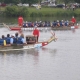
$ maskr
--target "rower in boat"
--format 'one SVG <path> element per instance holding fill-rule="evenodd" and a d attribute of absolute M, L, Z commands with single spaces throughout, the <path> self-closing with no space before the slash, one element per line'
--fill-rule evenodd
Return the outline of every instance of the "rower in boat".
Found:
<path fill-rule="evenodd" d="M 5 36 L 4 38 L 3 34 L 1 39 L 0 37 L 0 46 L 6 46 L 16 45 L 20 45 L 31 44 L 35 44 L 36 42 L 36 37 L 32 35 L 27 35 L 25 39 L 23 34 L 22 34 L 19 36 L 21 37 L 15 36 L 19 34 L 16 33 L 16 34 L 12 34 L 10 38 L 10 35 L 8 33 L 6 38 Z M 4 42 L 5 39 L 5 43 Z M 6 43 L 6 45 L 4 44 Z"/>
<path fill-rule="evenodd" d="M 0 45 L 4 45 L 5 46 L 6 45 L 5 36 L 3 34 L 1 39 L 0 37 Z"/>
<path fill-rule="evenodd" d="M 6 44 L 10 44 L 10 38 L 11 40 L 10 34 L 7 34 L 6 40 Z"/>
<path fill-rule="evenodd" d="M 29 26 L 28 25 L 27 21 L 23 23 L 23 27 L 25 28 Z"/>
<path fill-rule="evenodd" d="M 21 34 L 19 38 L 17 40 L 17 44 L 27 44 L 27 43 L 24 38 L 24 34 Z"/>

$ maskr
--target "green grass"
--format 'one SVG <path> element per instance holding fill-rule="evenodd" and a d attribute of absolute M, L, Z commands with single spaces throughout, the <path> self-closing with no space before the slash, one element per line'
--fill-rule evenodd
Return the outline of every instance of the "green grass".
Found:
<path fill-rule="evenodd" d="M 65 9 L 65 10 L 61 8 L 49 8 L 51 7 L 43 8 L 43 7 L 39 10 L 33 7 L 29 7 L 28 10 L 30 14 L 33 13 L 39 14 L 40 12 L 43 16 L 47 16 L 45 15 L 50 16 L 70 16 L 75 15 L 76 16 L 80 16 L 80 9 L 79 8 L 73 11 L 74 10 L 69 10 Z M 39 16 L 39 15 L 38 14 L 38 16 Z"/>
<path fill-rule="evenodd" d="M 58 16 L 56 17 L 61 16 L 73 16 L 73 15 L 77 17 L 80 17 L 80 9 L 79 8 L 73 11 L 74 10 L 69 10 L 65 9 L 65 10 L 61 8 L 57 8 L 45 7 L 40 8 L 42 9 L 37 9 L 34 7 L 29 7 L 27 8 L 29 12 L 29 16 L 32 17 L 51 17 Z M 0 11 L 4 11 L 5 9 L 5 7 L 0 7 Z"/>

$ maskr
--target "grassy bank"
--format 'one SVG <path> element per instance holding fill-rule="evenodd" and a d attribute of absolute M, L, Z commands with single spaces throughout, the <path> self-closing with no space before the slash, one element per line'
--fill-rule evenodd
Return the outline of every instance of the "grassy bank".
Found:
<path fill-rule="evenodd" d="M 35 8 L 28 8 L 30 15 L 31 16 L 35 17 L 33 16 L 37 16 L 41 17 L 39 16 L 44 17 L 42 16 L 46 17 L 50 17 L 53 16 L 51 17 L 56 16 L 58 17 L 59 16 L 73 16 L 73 15 L 77 17 L 80 16 L 80 9 L 79 8 L 74 10 L 73 12 L 73 10 L 65 9 L 65 10 L 61 8 L 42 8 L 39 10 Z"/>
<path fill-rule="evenodd" d="M 56 17 L 60 16 L 64 17 L 62 16 L 69 16 L 67 17 L 72 16 L 73 16 L 73 15 L 77 17 L 79 17 L 80 15 L 80 9 L 78 8 L 73 11 L 73 10 L 66 9 L 58 8 L 53 8 L 47 7 L 43 8 L 43 6 L 41 9 L 37 9 L 33 7 L 29 7 L 27 8 L 29 13 L 25 15 L 28 15 L 30 17 L 51 17 L 58 16 Z M 5 7 L 3 8 L 0 7 L 0 11 L 5 11 Z M 3 14 L 2 13 L 2 15 L 3 15 Z"/>

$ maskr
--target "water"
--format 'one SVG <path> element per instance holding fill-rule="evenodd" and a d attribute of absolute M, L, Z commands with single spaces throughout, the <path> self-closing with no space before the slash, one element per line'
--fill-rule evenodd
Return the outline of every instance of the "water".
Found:
<path fill-rule="evenodd" d="M 52 43 L 48 45 L 43 48 L 33 49 L 29 50 L 15 51 L 4 52 L 0 52 L 0 79 L 3 80 L 80 80 L 80 29 L 76 29 L 78 30 L 74 30 L 76 31 L 74 32 L 70 30 L 64 31 L 55 31 L 56 35 L 58 38 L 57 42 L 52 42 Z M 41 32 L 40 35 L 40 39 L 38 40 L 44 40 L 48 39 L 51 35 L 49 31 L 47 32 Z M 9 31 L 5 28 L 1 28 L 0 30 L 1 34 L 0 35 L 8 33 L 14 33 L 16 32 Z M 31 32 L 23 32 L 26 34 L 31 34 Z"/>

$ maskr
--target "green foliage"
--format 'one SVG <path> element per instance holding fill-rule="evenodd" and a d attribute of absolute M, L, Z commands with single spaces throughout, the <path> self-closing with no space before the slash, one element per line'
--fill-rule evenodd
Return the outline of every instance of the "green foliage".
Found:
<path fill-rule="evenodd" d="M 7 16 L 12 17 L 16 17 L 20 15 L 25 16 L 29 15 L 28 9 L 26 7 L 22 7 L 12 6 L 7 6 L 4 12 L 6 15 Z"/>
<path fill-rule="evenodd" d="M 80 3 L 80 0 L 74 0 L 75 2 Z"/>
<path fill-rule="evenodd" d="M 34 4 L 39 2 L 39 0 L 21 0 L 22 3 L 28 3 L 29 5 Z"/>
<path fill-rule="evenodd" d="M 15 4 L 20 3 L 27 3 L 31 5 L 31 4 L 38 3 L 40 1 L 41 3 L 41 0 L 0 0 L 0 2 L 9 3 L 10 4 L 11 3 Z"/>
<path fill-rule="evenodd" d="M 18 6 L 19 10 L 18 14 L 24 16 L 24 17 L 29 16 L 29 12 L 27 8 L 25 7 L 19 7 Z"/>
<path fill-rule="evenodd" d="M 32 12 L 30 15 L 30 17 L 37 17 L 37 13 L 36 12 Z"/>
<path fill-rule="evenodd" d="M 5 14 L 8 16 L 17 16 L 18 14 L 18 8 L 16 6 L 12 6 L 12 7 L 7 6 L 5 10 Z"/>
<path fill-rule="evenodd" d="M 71 8 L 71 10 L 69 9 L 65 9 L 65 10 L 61 8 L 49 8 L 51 7 L 46 8 L 42 8 L 39 10 L 33 7 L 27 7 L 29 8 L 23 7 L 11 6 L 9 7 L 9 6 L 4 9 L 3 8 L 1 10 L 3 11 L 4 10 L 7 17 L 8 16 L 11 17 L 9 16 L 14 17 L 19 17 L 17 16 L 22 15 L 23 17 L 27 17 L 25 16 L 30 17 L 56 17 L 54 16 L 59 17 L 63 16 L 61 17 L 65 16 L 63 17 L 69 17 L 75 15 L 73 16 L 80 17 L 80 9 L 79 8 L 74 10 L 74 12 Z"/>
<path fill-rule="evenodd" d="M 63 3 L 68 4 L 70 2 L 74 2 L 76 0 L 56 0 L 57 3 Z"/>

